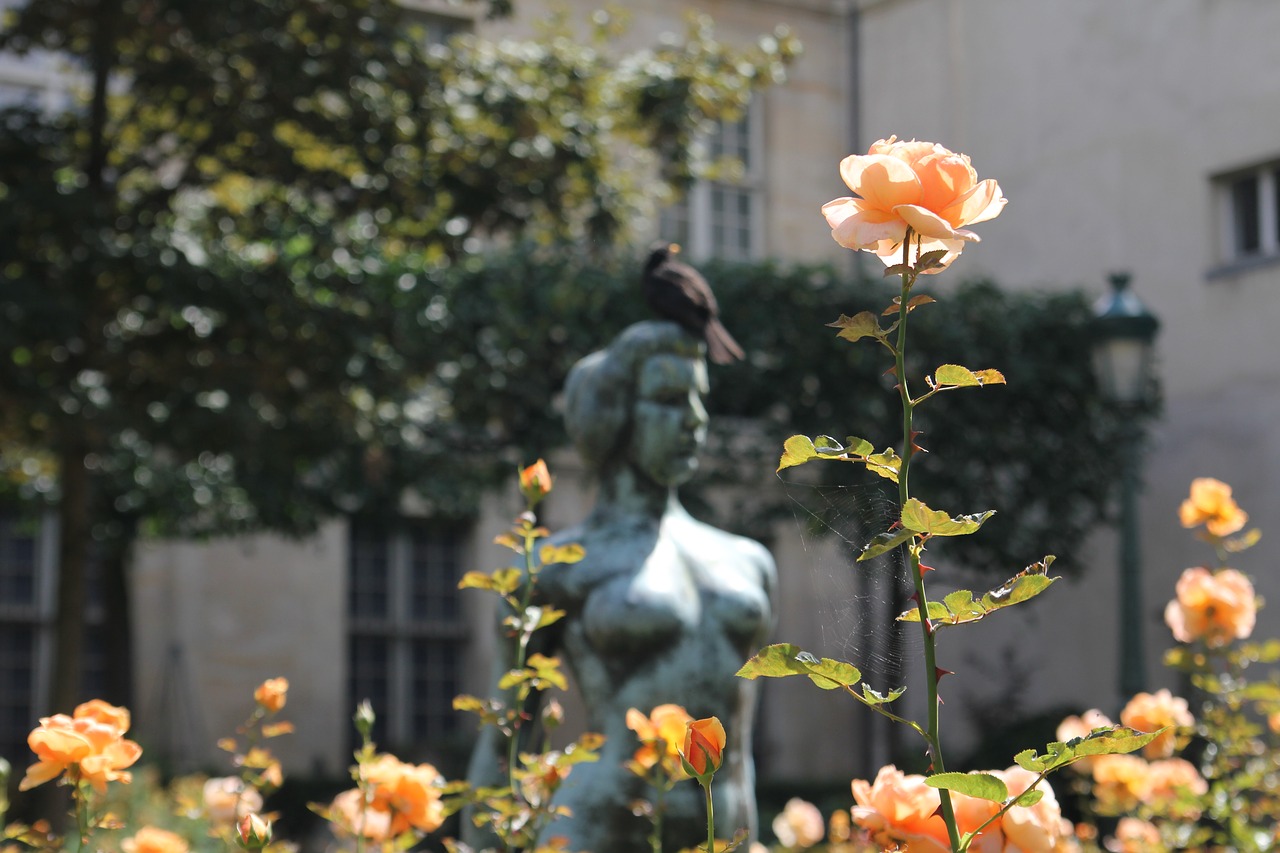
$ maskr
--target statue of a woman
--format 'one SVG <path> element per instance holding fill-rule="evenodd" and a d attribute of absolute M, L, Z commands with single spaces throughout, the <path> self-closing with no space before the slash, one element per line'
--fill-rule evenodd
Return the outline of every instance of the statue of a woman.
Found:
<path fill-rule="evenodd" d="M 582 524 L 558 534 L 552 541 L 581 543 L 587 555 L 577 564 L 544 566 L 538 577 L 538 600 L 568 612 L 564 619 L 539 635 L 565 659 L 579 687 L 591 730 L 607 736 L 598 762 L 575 765 L 555 800 L 573 813 L 550 824 L 541 841 L 564 835 L 571 850 L 598 853 L 649 853 L 650 821 L 633 813 L 633 802 L 655 796 L 624 764 L 639 746 L 624 720 L 632 706 L 647 714 L 658 704 L 678 703 L 695 718 L 719 717 L 729 737 L 713 789 L 717 837 L 729 838 L 737 829 L 757 830 L 751 737 L 755 684 L 733 674 L 759 648 L 772 624 L 776 576 L 773 559 L 760 543 L 716 529 L 691 517 L 678 500 L 677 488 L 694 474 L 707 429 L 705 346 L 674 323 L 650 321 L 629 326 L 608 348 L 580 360 L 568 376 L 566 425 L 581 455 L 598 479 L 597 503 Z M 664 849 L 675 851 L 706 841 L 706 820 L 702 789 L 689 780 L 664 796 Z M 505 753 L 495 730 L 486 728 L 472 760 L 471 781 L 492 784 Z M 463 836 L 475 847 L 484 846 L 484 838 Z"/>

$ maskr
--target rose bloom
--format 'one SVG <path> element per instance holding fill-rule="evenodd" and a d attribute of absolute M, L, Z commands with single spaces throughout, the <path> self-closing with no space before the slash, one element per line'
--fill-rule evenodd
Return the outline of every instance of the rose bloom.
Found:
<path fill-rule="evenodd" d="M 1139 803 L 1148 800 L 1151 788 L 1150 765 L 1146 761 L 1136 756 L 1126 754 L 1098 755 L 1093 764 L 1094 796 L 1100 808 L 1107 813 L 1118 814 L 1132 811 Z"/>
<path fill-rule="evenodd" d="M 282 677 L 277 677 L 265 681 L 254 690 L 254 700 L 270 713 L 275 713 L 281 710 L 285 705 L 287 700 L 288 680 Z"/>
<path fill-rule="evenodd" d="M 809 848 L 819 843 L 824 839 L 826 832 L 825 820 L 816 806 L 800 798 L 791 798 L 786 804 L 782 812 L 775 817 L 772 823 L 772 829 L 780 844 L 788 848 Z"/>
<path fill-rule="evenodd" d="M 693 719 L 682 706 L 674 704 L 665 704 L 655 707 L 648 717 L 634 707 L 628 710 L 626 716 L 626 726 L 636 734 L 641 745 L 632 758 L 643 771 L 649 769 L 660 763 L 671 778 L 677 779 L 687 778 L 680 761 L 680 750 L 685 736 L 687 725 Z"/>
<path fill-rule="evenodd" d="M 121 844 L 124 853 L 188 853 L 189 845 L 185 839 L 170 831 L 148 826 L 142 828 L 133 836 L 124 840 Z"/>
<path fill-rule="evenodd" d="M 1182 819 L 1195 820 L 1200 816 L 1200 806 L 1194 802 L 1178 802 L 1182 798 L 1200 797 L 1208 792 L 1208 784 L 1193 764 L 1181 758 L 1170 758 L 1150 763 L 1148 775 L 1148 790 L 1145 802 L 1158 812 Z"/>
<path fill-rule="evenodd" d="M 686 725 L 686 732 L 683 745 L 683 756 L 698 777 L 704 777 L 717 771 L 723 762 L 723 752 L 726 742 L 726 733 L 720 721 L 714 717 L 689 721 Z"/>
<path fill-rule="evenodd" d="M 1179 511 L 1180 521 L 1184 527 L 1191 528 L 1204 524 L 1208 533 L 1218 537 L 1227 536 L 1241 529 L 1247 521 L 1248 515 L 1242 511 L 1231 496 L 1231 487 L 1213 478 L 1196 478 L 1191 484 L 1189 497 L 1181 505 Z"/>
<path fill-rule="evenodd" d="M 538 459 L 535 463 L 521 470 L 519 474 L 520 489 L 527 498 L 536 502 L 552 491 L 552 479 L 544 459 Z"/>
<path fill-rule="evenodd" d="M 412 827 L 427 832 L 434 831 L 442 824 L 445 816 L 441 795 L 441 775 L 431 764 L 412 765 L 401 762 L 394 756 L 383 754 L 361 768 L 362 777 L 373 787 L 373 799 L 371 805 L 374 809 L 388 812 L 391 816 L 390 832 L 394 836 L 400 835 Z"/>
<path fill-rule="evenodd" d="M 866 155 L 851 155 L 840 162 L 840 176 L 857 197 L 838 198 L 823 205 L 822 211 L 837 243 L 846 248 L 876 253 L 886 265 L 894 265 L 901 257 L 901 245 L 909 229 L 920 238 L 919 252 L 946 250 L 940 266 L 923 271 L 936 274 L 958 256 L 967 242 L 977 242 L 980 237 L 962 227 L 998 217 L 1006 201 L 995 179 L 979 181 L 968 157 L 933 143 L 915 141 L 901 142 L 892 137 L 874 142 Z"/>
<path fill-rule="evenodd" d="M 206 815 L 212 823 L 220 825 L 230 825 L 249 814 L 259 812 L 263 805 L 262 795 L 254 788 L 246 786 L 243 780 L 237 777 L 217 777 L 206 780 L 203 787 L 203 800 Z"/>
<path fill-rule="evenodd" d="M 895 849 L 900 846 L 910 853 L 949 853 L 951 848 L 946 826 L 938 811 L 940 807 L 939 791 L 927 785 L 923 776 L 904 774 L 891 764 L 879 771 L 873 784 L 860 779 L 851 782 L 855 805 L 851 810 L 853 823 L 865 830 L 882 849 Z M 963 834 L 974 830 L 998 810 L 997 804 L 953 793 L 952 799 L 959 831 Z M 1003 849 L 1003 837 L 998 828 L 988 827 L 968 849 L 977 853 L 997 853 Z"/>
<path fill-rule="evenodd" d="M 1114 836 L 1106 841 L 1106 849 L 1115 853 L 1164 853 L 1159 830 L 1155 825 L 1147 821 L 1130 817 L 1123 817 L 1118 822 Z"/>
<path fill-rule="evenodd" d="M 338 828 L 348 834 L 360 836 L 369 840 L 380 843 L 390 839 L 391 816 L 389 812 L 364 805 L 364 794 L 359 788 L 347 790 L 337 795 L 330 804 L 328 818 Z"/>
<path fill-rule="evenodd" d="M 1144 733 L 1165 729 L 1159 736 L 1144 747 L 1143 754 L 1148 759 L 1169 758 L 1175 750 L 1178 730 L 1193 726 L 1194 721 L 1185 699 L 1174 697 L 1168 689 L 1163 688 L 1152 694 L 1143 692 L 1134 695 L 1121 712 L 1121 721 L 1124 725 Z"/>
<path fill-rule="evenodd" d="M 130 722 L 129 711 L 98 700 L 92 700 L 77 707 L 71 716 L 60 714 L 40 719 L 40 725 L 28 735 L 28 744 L 40 761 L 29 767 L 18 789 L 25 791 L 73 770 L 82 780 L 90 782 L 99 793 L 105 793 L 108 782 L 117 781 L 128 783 L 132 777 L 125 769 L 137 761 L 142 751 L 138 743 L 122 738 Z"/>
<path fill-rule="evenodd" d="M 1185 570 L 1176 585 L 1176 598 L 1166 606 L 1165 621 L 1178 641 L 1188 643 L 1202 640 L 1211 647 L 1219 647 L 1235 639 L 1245 639 L 1251 634 L 1255 624 L 1257 604 L 1253 585 L 1245 575 L 1233 569 L 1221 569 L 1215 573 L 1203 567 L 1195 567 Z"/>
<path fill-rule="evenodd" d="M 1006 840 L 1005 852 L 1019 851 L 1026 853 L 1067 853 L 1076 849 L 1072 824 L 1062 816 L 1059 804 L 1047 780 L 1040 780 L 1037 789 L 1043 792 L 1042 798 L 1030 807 L 1015 806 L 1001 818 L 1000 825 Z M 1018 766 L 1014 766 L 996 774 L 1004 781 L 1011 797 L 1019 796 L 1031 787 L 1037 775 Z"/>

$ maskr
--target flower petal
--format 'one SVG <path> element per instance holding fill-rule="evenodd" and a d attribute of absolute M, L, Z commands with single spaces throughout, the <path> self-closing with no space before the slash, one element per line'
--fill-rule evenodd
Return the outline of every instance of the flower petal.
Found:
<path fill-rule="evenodd" d="M 941 211 L 941 215 L 957 227 L 987 221 L 1001 214 L 1006 201 L 998 184 L 994 179 L 987 179 L 979 183 L 948 207 Z"/>
<path fill-rule="evenodd" d="M 958 233 L 947 220 L 932 211 L 918 205 L 900 205 L 893 210 L 900 217 L 918 234 L 926 238 L 939 239 L 955 239 Z"/>
<path fill-rule="evenodd" d="M 919 179 L 910 165 L 895 157 L 881 154 L 866 155 L 851 155 L 842 160 L 840 166 L 841 177 L 854 193 L 866 200 L 867 206 L 887 212 L 897 205 L 918 203 L 923 195 Z"/>

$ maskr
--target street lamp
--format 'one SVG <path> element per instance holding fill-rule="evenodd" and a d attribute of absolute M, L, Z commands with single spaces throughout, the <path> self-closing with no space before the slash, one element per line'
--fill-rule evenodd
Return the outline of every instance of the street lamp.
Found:
<path fill-rule="evenodd" d="M 1122 437 L 1120 545 L 1120 592 L 1119 609 L 1121 649 L 1119 680 L 1122 701 L 1143 690 L 1145 686 L 1140 557 L 1137 500 L 1141 432 L 1135 415 L 1152 402 L 1154 381 L 1153 350 L 1159 322 L 1129 288 L 1129 273 L 1114 273 L 1108 277 L 1112 291 L 1095 302 L 1092 347 L 1095 371 L 1104 397 L 1125 416 Z"/>

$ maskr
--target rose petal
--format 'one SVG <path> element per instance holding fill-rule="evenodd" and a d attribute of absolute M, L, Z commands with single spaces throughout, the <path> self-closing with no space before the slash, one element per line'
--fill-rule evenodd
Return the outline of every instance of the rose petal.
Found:
<path fill-rule="evenodd" d="M 855 205 L 842 205 L 834 215 L 827 209 L 836 202 L 831 202 L 822 209 L 831 223 L 834 218 L 832 237 L 843 247 L 852 249 L 871 250 L 884 241 L 901 242 L 906 232 L 906 222 L 892 214 L 876 210 L 857 210 Z M 850 215 L 840 218 L 841 215 L 853 211 Z"/>
<path fill-rule="evenodd" d="M 993 219 L 1001 213 L 1006 202 L 998 183 L 993 179 L 988 179 L 979 183 L 941 212 L 942 216 L 957 226 L 973 224 Z"/>
<path fill-rule="evenodd" d="M 857 195 L 866 200 L 867 206 L 887 212 L 898 205 L 918 203 L 923 195 L 919 179 L 910 165 L 895 157 L 878 154 L 867 155 L 851 155 L 841 160 L 840 173 L 847 186 Z"/>

